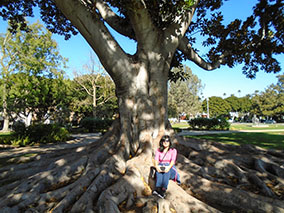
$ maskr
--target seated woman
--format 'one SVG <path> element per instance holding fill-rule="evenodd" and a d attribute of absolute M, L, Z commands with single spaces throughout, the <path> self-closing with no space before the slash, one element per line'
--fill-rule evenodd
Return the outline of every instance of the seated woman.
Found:
<path fill-rule="evenodd" d="M 172 148 L 172 144 L 169 136 L 167 135 L 166 135 L 161 138 L 159 145 L 159 147 L 156 152 L 155 157 L 155 167 L 157 171 L 156 174 L 156 182 L 155 187 L 156 185 L 155 191 L 154 189 L 153 194 L 157 195 L 162 198 L 164 198 L 168 185 L 170 179 L 177 181 L 178 184 L 180 184 L 180 179 L 175 166 L 175 163 L 177 155 L 177 150 L 174 148 Z"/>

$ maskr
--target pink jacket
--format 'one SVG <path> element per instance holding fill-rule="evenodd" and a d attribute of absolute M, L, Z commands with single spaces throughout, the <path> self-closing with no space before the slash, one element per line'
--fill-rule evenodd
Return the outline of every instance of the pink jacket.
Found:
<path fill-rule="evenodd" d="M 156 151 L 155 156 L 155 160 L 159 162 L 160 163 L 169 163 L 173 161 L 174 163 L 176 160 L 177 154 L 177 150 L 173 148 L 172 148 L 170 149 L 169 149 L 167 153 L 160 152 L 158 148 Z"/>

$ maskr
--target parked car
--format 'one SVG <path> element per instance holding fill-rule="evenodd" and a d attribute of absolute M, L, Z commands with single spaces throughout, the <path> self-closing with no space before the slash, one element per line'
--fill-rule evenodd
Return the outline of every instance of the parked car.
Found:
<path fill-rule="evenodd" d="M 274 120 L 265 120 L 264 123 L 267 124 L 275 124 L 277 122 Z"/>
<path fill-rule="evenodd" d="M 179 121 L 178 120 L 177 118 L 169 118 L 168 120 L 171 122 L 175 123 Z"/>
<path fill-rule="evenodd" d="M 235 121 L 233 119 L 229 119 L 228 121 L 229 123 L 233 123 Z"/>

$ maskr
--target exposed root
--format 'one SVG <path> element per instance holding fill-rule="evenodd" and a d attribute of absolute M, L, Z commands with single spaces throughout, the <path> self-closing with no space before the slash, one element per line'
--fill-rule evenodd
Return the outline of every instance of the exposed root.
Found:
<path fill-rule="evenodd" d="M 177 167 L 181 176 L 182 183 L 181 187 L 171 180 L 164 200 L 152 195 L 153 180 L 149 178 L 150 167 L 153 163 L 153 142 L 150 136 L 141 139 L 140 146 L 136 148 L 136 156 L 130 159 L 125 158 L 124 150 L 117 144 L 122 144 L 118 129 L 113 128 L 111 132 L 106 134 L 99 140 L 87 145 L 61 149 L 56 152 L 49 150 L 45 153 L 39 152 L 27 162 L 19 164 L 6 165 L 0 169 L 0 212 L 128 212 L 234 212 L 284 212 L 284 169 L 279 166 L 284 165 L 283 152 L 275 150 L 266 150 L 249 145 L 240 147 L 205 141 L 196 141 L 179 138 L 174 140 L 179 153 Z"/>
<path fill-rule="evenodd" d="M 189 141 L 181 140 L 180 146 L 183 154 L 189 158 L 179 155 L 179 161 L 178 166 L 185 182 L 184 188 L 187 192 L 192 194 L 210 205 L 223 211 L 234 210 L 238 212 L 246 211 L 261 212 L 284 212 L 284 191 L 282 173 L 282 169 L 278 163 L 283 161 L 277 158 L 275 153 L 281 156 L 278 151 L 265 150 L 258 147 L 249 146 L 229 146 L 218 143 L 205 141 Z M 270 153 L 275 154 L 270 158 Z"/>

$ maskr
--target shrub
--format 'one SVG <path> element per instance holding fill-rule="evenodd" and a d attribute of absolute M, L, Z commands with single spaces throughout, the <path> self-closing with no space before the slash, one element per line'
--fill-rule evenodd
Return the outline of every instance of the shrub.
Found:
<path fill-rule="evenodd" d="M 56 124 L 37 124 L 29 126 L 26 130 L 26 135 L 30 140 L 31 142 L 38 143 L 52 143 L 66 141 L 69 137 L 69 132 L 64 128 Z"/>
<path fill-rule="evenodd" d="M 21 146 L 32 145 L 36 143 L 51 143 L 62 142 L 68 140 L 70 136 L 68 131 L 64 128 L 56 124 L 36 124 L 29 126 L 23 130 L 22 126 L 19 124 L 17 124 L 15 130 L 14 134 L 10 135 L 8 136 L 10 137 L 1 137 L 0 139 L 0 143 L 8 144 L 17 146 Z"/>
<path fill-rule="evenodd" d="M 102 132 L 102 133 L 107 131 L 111 125 L 113 121 L 114 120 L 108 119 L 102 119 L 90 117 L 86 117 L 80 121 L 80 127 L 83 128 L 87 129 L 89 133 L 92 132 Z"/>
<path fill-rule="evenodd" d="M 217 119 L 219 118 L 211 118 L 213 119 L 208 118 L 204 118 L 200 117 L 201 118 L 196 118 L 189 121 L 188 120 L 188 124 L 192 127 L 191 128 L 199 130 L 228 130 L 230 126 L 230 124 L 223 118 Z"/>
<path fill-rule="evenodd" d="M 197 129 L 206 129 L 206 128 L 208 125 L 209 119 L 200 117 L 201 118 L 190 119 L 192 120 L 188 121 L 188 124 L 192 127 L 190 128 Z"/>
<path fill-rule="evenodd" d="M 12 127 L 11 127 L 13 131 L 14 131 L 16 135 L 21 135 L 25 134 L 26 127 L 24 122 L 20 121 L 15 121 L 12 125 Z"/>
<path fill-rule="evenodd" d="M 224 118 L 220 118 L 219 121 L 219 128 L 223 130 L 229 130 L 230 126 L 230 123 Z"/>

